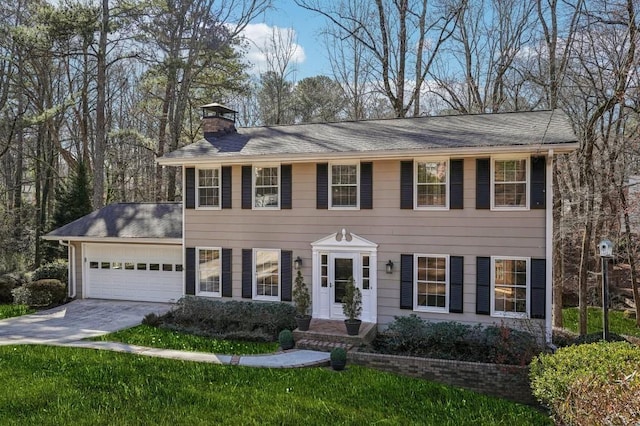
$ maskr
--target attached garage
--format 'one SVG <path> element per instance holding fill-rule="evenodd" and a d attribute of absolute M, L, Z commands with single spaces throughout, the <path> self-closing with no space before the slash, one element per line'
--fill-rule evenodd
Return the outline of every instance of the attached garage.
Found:
<path fill-rule="evenodd" d="M 180 246 L 166 246 L 142 244 L 83 244 L 85 277 L 85 298 L 92 298 L 160 302 L 176 302 L 183 294 L 182 251 Z"/>
<path fill-rule="evenodd" d="M 89 298 L 157 302 L 175 302 L 184 295 L 183 251 L 182 238 L 182 205 L 178 203 L 118 203 L 109 205 L 49 233 L 44 238 L 50 240 L 57 240 L 68 247 L 69 269 L 69 296 L 76 298 Z"/>

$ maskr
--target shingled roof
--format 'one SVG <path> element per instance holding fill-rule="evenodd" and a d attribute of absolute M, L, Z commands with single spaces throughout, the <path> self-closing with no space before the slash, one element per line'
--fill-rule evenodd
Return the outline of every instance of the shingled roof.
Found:
<path fill-rule="evenodd" d="M 104 207 L 55 230 L 47 234 L 44 238 L 53 240 L 64 239 L 80 240 L 85 239 L 130 238 L 151 239 L 182 239 L 182 205 L 178 203 L 116 203 Z"/>
<path fill-rule="evenodd" d="M 491 114 L 457 115 L 307 124 L 243 128 L 221 137 L 212 136 L 166 154 L 158 160 L 162 164 L 179 164 L 193 159 L 214 158 L 221 161 L 234 158 L 268 156 L 284 157 L 305 154 L 319 157 L 342 153 L 403 152 L 431 150 L 463 150 L 467 148 L 488 148 L 518 146 L 531 148 L 574 144 L 577 140 L 565 114 L 560 110 Z"/>

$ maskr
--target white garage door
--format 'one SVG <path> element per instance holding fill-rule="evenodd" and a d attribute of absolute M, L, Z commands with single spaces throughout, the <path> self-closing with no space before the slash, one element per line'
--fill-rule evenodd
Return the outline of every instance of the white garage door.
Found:
<path fill-rule="evenodd" d="M 133 244 L 84 244 L 85 297 L 91 298 L 162 302 L 177 301 L 183 294 L 182 252 L 180 246 L 141 245 Z"/>

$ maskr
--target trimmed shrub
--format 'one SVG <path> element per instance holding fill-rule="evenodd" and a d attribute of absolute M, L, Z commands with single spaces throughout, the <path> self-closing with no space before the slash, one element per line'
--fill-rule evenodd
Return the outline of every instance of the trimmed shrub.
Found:
<path fill-rule="evenodd" d="M 197 297 L 191 297 L 187 296 L 180 299 L 173 310 L 161 317 L 162 323 L 176 329 L 189 329 L 201 335 L 214 336 L 218 337 L 236 335 L 255 336 L 255 340 L 263 341 L 266 335 L 270 341 L 275 341 L 281 330 L 296 328 L 295 315 L 295 308 L 288 303 L 252 302 L 230 301 L 226 302 Z"/>
<path fill-rule="evenodd" d="M 525 365 L 542 350 L 535 336 L 529 333 L 509 328 L 503 325 L 486 327 L 465 325 L 455 322 L 428 322 L 413 314 L 408 316 L 396 317 L 384 333 L 379 334 L 374 343 L 374 347 L 378 352 L 413 356 L 518 365 Z"/>
<path fill-rule="evenodd" d="M 33 274 L 32 279 L 33 281 L 37 281 L 45 279 L 53 279 L 58 280 L 64 283 L 68 283 L 68 262 L 63 259 L 58 259 L 54 261 L 43 265 L 36 269 Z"/>
<path fill-rule="evenodd" d="M 550 409 L 560 424 L 634 424 L 640 420 L 640 348 L 627 342 L 599 343 L 570 346 L 560 349 L 554 354 L 544 354 L 537 357 L 530 365 L 530 375 L 532 391 L 535 397 L 544 405 Z"/>
<path fill-rule="evenodd" d="M 17 287 L 17 283 L 12 279 L 6 276 L 0 276 L 0 303 L 4 304 L 8 304 L 13 303 L 13 299 L 12 290 Z"/>
<path fill-rule="evenodd" d="M 152 327 L 156 327 L 160 326 L 161 322 L 161 321 L 159 317 L 156 313 L 149 313 L 143 318 L 142 323 L 143 325 L 147 325 Z"/>
<path fill-rule="evenodd" d="M 294 342 L 293 335 L 291 331 L 287 329 L 280 331 L 280 332 L 278 336 L 278 340 L 281 348 L 284 350 L 292 349 L 294 346 Z"/>
<path fill-rule="evenodd" d="M 67 292 L 66 285 L 55 279 L 45 279 L 28 283 L 11 291 L 14 299 L 14 304 L 23 304 L 32 307 L 45 307 L 54 304 L 61 304 L 67 299 Z"/>

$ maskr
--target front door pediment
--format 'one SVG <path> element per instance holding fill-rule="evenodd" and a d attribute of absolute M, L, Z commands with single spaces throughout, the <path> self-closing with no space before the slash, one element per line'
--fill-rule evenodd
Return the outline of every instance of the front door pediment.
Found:
<path fill-rule="evenodd" d="M 347 232 L 344 228 L 341 231 L 334 234 L 331 234 L 312 243 L 311 244 L 314 250 L 334 249 L 345 249 L 359 251 L 376 251 L 378 245 L 370 241 L 355 234 Z"/>

